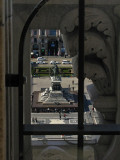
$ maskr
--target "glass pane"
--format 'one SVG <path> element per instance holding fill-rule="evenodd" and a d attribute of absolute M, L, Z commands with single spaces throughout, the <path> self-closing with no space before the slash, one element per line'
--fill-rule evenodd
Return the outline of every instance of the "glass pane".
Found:
<path fill-rule="evenodd" d="M 31 136 L 32 154 L 32 156 L 33 160 L 67 160 L 65 159 L 74 160 L 78 160 L 77 156 L 78 152 L 77 147 L 77 136 L 75 135 L 42 135 L 38 136 Z M 89 140 L 86 140 L 85 139 L 83 152 L 84 158 L 83 160 L 95 160 L 95 151 L 94 146 L 96 145 L 96 141 L 93 140 L 95 139 L 91 139 L 91 141 L 89 137 Z M 104 148 L 105 150 L 105 147 Z"/>
<path fill-rule="evenodd" d="M 33 160 L 65 160 L 69 158 L 69 160 L 77 160 L 76 156 L 77 154 L 77 145 L 71 143 L 71 144 L 66 141 L 61 139 L 61 136 L 60 138 L 56 138 L 59 136 L 54 136 L 54 138 L 49 139 L 49 140 L 45 138 L 49 136 L 46 136 L 41 139 L 41 141 L 39 138 L 39 141 L 35 142 L 33 139 L 32 144 L 32 153 L 33 157 L 32 155 Z"/>
<path fill-rule="evenodd" d="M 31 106 L 32 110 L 31 117 L 31 123 L 34 124 L 77 124 L 77 106 L 78 101 L 77 97 L 78 87 L 78 81 L 76 76 L 74 75 L 72 67 L 72 58 L 68 55 L 64 46 L 64 45 L 61 34 L 58 35 L 58 37 L 53 37 L 50 41 L 49 34 L 48 36 L 47 34 L 43 38 L 41 35 L 40 45 L 40 49 L 38 53 L 39 53 L 40 57 L 35 57 L 35 52 L 31 51 L 34 55 L 31 56 Z M 46 43 L 42 44 L 44 39 Z M 55 32 L 57 31 L 55 30 L 50 30 Z M 45 30 L 46 34 L 48 30 Z"/>
<path fill-rule="evenodd" d="M 62 89 L 58 87 L 54 86 L 54 90 L 49 92 L 52 92 L 50 93 L 47 91 L 51 89 L 51 79 L 48 77 L 34 77 L 33 75 L 32 82 L 32 89 L 31 93 L 32 93 L 31 99 L 32 103 L 32 108 L 31 119 L 32 123 L 37 123 L 35 122 L 42 124 L 40 123 L 49 124 L 77 124 L 77 88 L 78 90 L 77 83 L 77 78 L 75 77 L 69 77 L 71 78 L 65 77 L 61 77 L 62 81 L 61 83 Z M 51 98 L 49 94 L 53 94 L 54 97 Z M 65 93 L 63 93 L 63 90 L 65 90 Z M 56 95 L 58 96 L 56 101 Z M 74 87 L 74 92 L 73 89 L 73 85 Z M 73 83 L 74 80 L 74 85 Z M 68 100 L 69 97 L 69 102 Z M 71 100 L 71 105 L 70 103 Z M 74 103 L 73 101 L 74 99 Z M 36 120 L 37 118 L 37 122 Z"/>

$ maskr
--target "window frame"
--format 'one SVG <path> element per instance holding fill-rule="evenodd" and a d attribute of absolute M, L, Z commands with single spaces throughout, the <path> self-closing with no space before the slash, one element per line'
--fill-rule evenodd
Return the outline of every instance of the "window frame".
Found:
<path fill-rule="evenodd" d="M 79 25 L 80 23 L 79 27 L 79 51 L 80 53 L 78 59 L 79 63 L 78 70 L 79 70 L 78 77 L 78 125 L 47 125 L 49 124 L 39 125 L 23 124 L 23 85 L 24 81 L 23 74 L 23 53 L 25 37 L 29 26 L 34 17 L 42 6 L 49 0 L 43 0 L 39 2 L 39 3 L 28 18 L 24 26 L 21 36 L 19 46 L 19 77 L 17 77 L 19 82 L 19 160 L 23 160 L 24 158 L 24 136 L 27 135 L 59 135 L 64 134 L 68 135 L 70 134 L 74 135 L 78 135 L 78 160 L 83 158 L 83 154 L 80 154 L 83 149 L 83 135 L 120 135 L 120 126 L 119 124 L 115 124 L 103 125 L 102 124 L 98 125 L 83 125 L 84 117 L 84 66 L 84 9 L 85 3 L 84 5 L 84 0 L 79 0 Z M 6 75 L 6 86 L 12 87 L 14 84 L 11 85 L 10 77 Z"/>

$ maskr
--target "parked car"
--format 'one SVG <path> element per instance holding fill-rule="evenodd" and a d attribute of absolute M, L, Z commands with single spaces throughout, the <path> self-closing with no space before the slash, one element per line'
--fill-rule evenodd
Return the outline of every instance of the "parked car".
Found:
<path fill-rule="evenodd" d="M 31 52 L 31 58 L 37 58 L 39 54 L 40 53 L 36 51 L 32 51 L 34 52 Z"/>
<path fill-rule="evenodd" d="M 31 66 L 34 67 L 36 66 L 36 62 L 32 62 L 31 60 Z"/>
<path fill-rule="evenodd" d="M 38 56 L 37 61 L 42 61 L 47 60 L 43 57 L 39 57 Z"/>
<path fill-rule="evenodd" d="M 55 61 L 50 61 L 50 64 L 61 64 L 59 62 Z"/>
<path fill-rule="evenodd" d="M 63 60 L 62 63 L 63 64 L 72 64 L 72 62 L 67 60 Z"/>
<path fill-rule="evenodd" d="M 36 64 L 48 64 L 46 62 L 42 61 L 37 61 Z"/>

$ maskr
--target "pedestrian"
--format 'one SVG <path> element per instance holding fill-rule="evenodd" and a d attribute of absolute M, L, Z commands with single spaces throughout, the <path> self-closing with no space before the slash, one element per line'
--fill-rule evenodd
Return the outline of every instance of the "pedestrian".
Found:
<path fill-rule="evenodd" d="M 49 113 L 50 111 L 49 107 L 48 109 L 47 109 Z"/>
<path fill-rule="evenodd" d="M 61 119 L 61 113 L 60 115 L 60 121 Z"/>
<path fill-rule="evenodd" d="M 61 112 L 59 112 L 59 117 L 61 121 Z"/>
<path fill-rule="evenodd" d="M 74 85 L 74 79 L 72 82 L 72 85 Z"/>
<path fill-rule="evenodd" d="M 37 122 L 37 118 L 35 118 L 36 124 Z"/>
<path fill-rule="evenodd" d="M 64 113 L 64 117 L 66 120 L 66 113 Z"/>
<path fill-rule="evenodd" d="M 56 108 L 54 110 L 56 113 Z"/>
<path fill-rule="evenodd" d="M 32 119 L 32 122 L 35 122 L 34 116 Z"/>
<path fill-rule="evenodd" d="M 73 86 L 73 90 L 74 92 L 74 88 Z"/>
<path fill-rule="evenodd" d="M 68 86 L 69 92 L 70 90 L 70 83 Z"/>

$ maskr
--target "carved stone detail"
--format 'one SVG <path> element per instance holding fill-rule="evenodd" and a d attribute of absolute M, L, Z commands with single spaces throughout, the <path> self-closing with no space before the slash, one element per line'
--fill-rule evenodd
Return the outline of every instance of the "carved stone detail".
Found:
<path fill-rule="evenodd" d="M 106 116 L 109 120 L 115 120 L 115 114 L 117 106 L 116 102 L 115 91 L 115 78 L 116 80 L 115 73 L 115 61 L 116 57 L 115 42 L 115 29 L 113 23 L 111 19 L 106 13 L 104 9 L 100 9 L 91 7 L 86 7 L 85 10 L 85 64 L 85 77 L 86 77 L 92 80 L 96 88 L 98 93 L 100 96 L 95 102 L 95 107 L 97 106 L 101 112 L 102 110 Z M 75 15 L 74 17 L 74 21 L 71 17 L 71 25 L 70 22 L 66 25 L 66 23 L 62 23 L 62 28 L 68 28 L 68 24 L 72 26 L 73 26 L 74 23 L 74 27 L 70 27 L 72 28 L 70 32 L 69 33 L 69 29 L 66 29 L 66 33 L 64 30 L 63 32 L 63 38 L 67 51 L 73 58 L 72 62 L 73 64 L 73 69 L 76 75 L 78 75 L 78 54 L 80 54 L 78 49 L 78 29 L 76 24 L 75 26 L 75 16 L 77 20 L 78 15 L 76 11 L 76 17 Z M 104 144 L 104 139 L 101 144 L 99 142 L 98 145 L 98 149 L 96 153 L 96 155 L 98 154 L 97 160 L 103 159 L 108 160 L 110 157 L 109 155 L 112 150 L 115 152 L 115 148 L 117 151 L 118 145 L 116 142 L 116 135 L 114 141 L 113 138 L 109 144 L 105 145 Z M 101 100 L 105 102 L 102 106 L 102 108 L 100 104 Z M 112 119 L 110 113 L 112 113 L 114 112 L 113 118 Z M 111 155 L 111 159 L 115 157 L 116 159 L 115 153 L 114 156 Z M 72 14 L 66 14 L 68 15 L 72 17 Z M 110 150 L 109 149 L 110 143 L 111 145 Z M 103 107 L 107 104 L 106 108 Z M 103 152 L 102 156 L 101 157 L 101 152 Z M 115 105 L 109 105 L 110 103 Z M 101 135 L 101 140 L 103 139 Z M 105 150 L 102 149 L 105 147 Z M 106 154 L 108 151 L 108 155 Z M 115 11 L 118 10 L 117 8 Z M 113 140 L 113 143 L 111 143 L 112 141 Z M 100 148 L 101 146 L 102 150 Z M 119 143 L 119 138 L 118 141 Z"/>
<path fill-rule="evenodd" d="M 40 147 L 39 150 L 39 151 L 34 148 L 34 152 L 33 150 L 34 154 L 35 154 L 33 159 L 38 160 L 68 160 L 66 159 L 72 160 L 76 160 L 77 158 L 77 148 L 76 146 L 72 146 L 71 144 L 71 148 L 69 145 L 69 147 L 61 146 L 60 147 L 56 146 L 46 146 L 44 149 Z M 84 160 L 93 160 L 95 156 L 94 149 L 92 146 L 88 145 L 87 145 L 85 146 L 84 147 L 84 152 L 83 150 Z M 68 148 L 70 149 L 67 149 Z"/>
<path fill-rule="evenodd" d="M 42 160 L 67 160 L 67 159 L 71 160 L 75 160 L 77 158 L 75 157 L 70 154 L 69 154 L 64 150 L 59 147 L 55 146 L 48 146 L 50 147 L 46 147 L 41 153 L 38 157 L 40 157 L 37 159 Z"/>
<path fill-rule="evenodd" d="M 114 81 L 115 69 L 114 65 L 115 57 L 114 45 L 115 37 L 114 28 L 111 20 L 105 12 L 99 9 L 95 8 L 86 7 L 85 10 L 85 77 L 92 79 L 92 80 L 96 87 L 100 95 L 113 95 L 114 93 Z M 78 70 L 75 69 L 78 68 L 78 64 L 76 63 L 78 59 L 78 26 L 77 28 L 78 23 L 76 22 L 78 18 L 78 12 L 74 10 L 73 10 L 65 16 L 65 17 L 61 23 L 61 30 L 63 34 L 63 37 L 67 51 L 73 58 L 73 68 L 76 74 L 77 74 Z M 68 18 L 68 21 L 65 20 Z"/>
<path fill-rule="evenodd" d="M 115 58 L 114 43 L 114 36 L 115 38 L 114 28 L 111 20 L 105 12 L 99 9 L 93 8 L 88 8 L 88 6 L 85 10 L 85 57 L 85 69 L 86 77 L 90 78 L 93 82 L 97 89 L 101 95 L 113 95 L 114 93 L 114 80 L 113 78 L 115 73 L 114 62 Z M 89 73 L 93 72 L 92 73 L 92 74 Z"/>
<path fill-rule="evenodd" d="M 75 9 L 71 11 L 66 14 L 62 20 L 61 24 L 60 25 L 60 29 L 63 34 L 66 34 L 67 32 L 71 32 L 76 28 L 74 27 L 78 26 L 78 9 Z"/>

